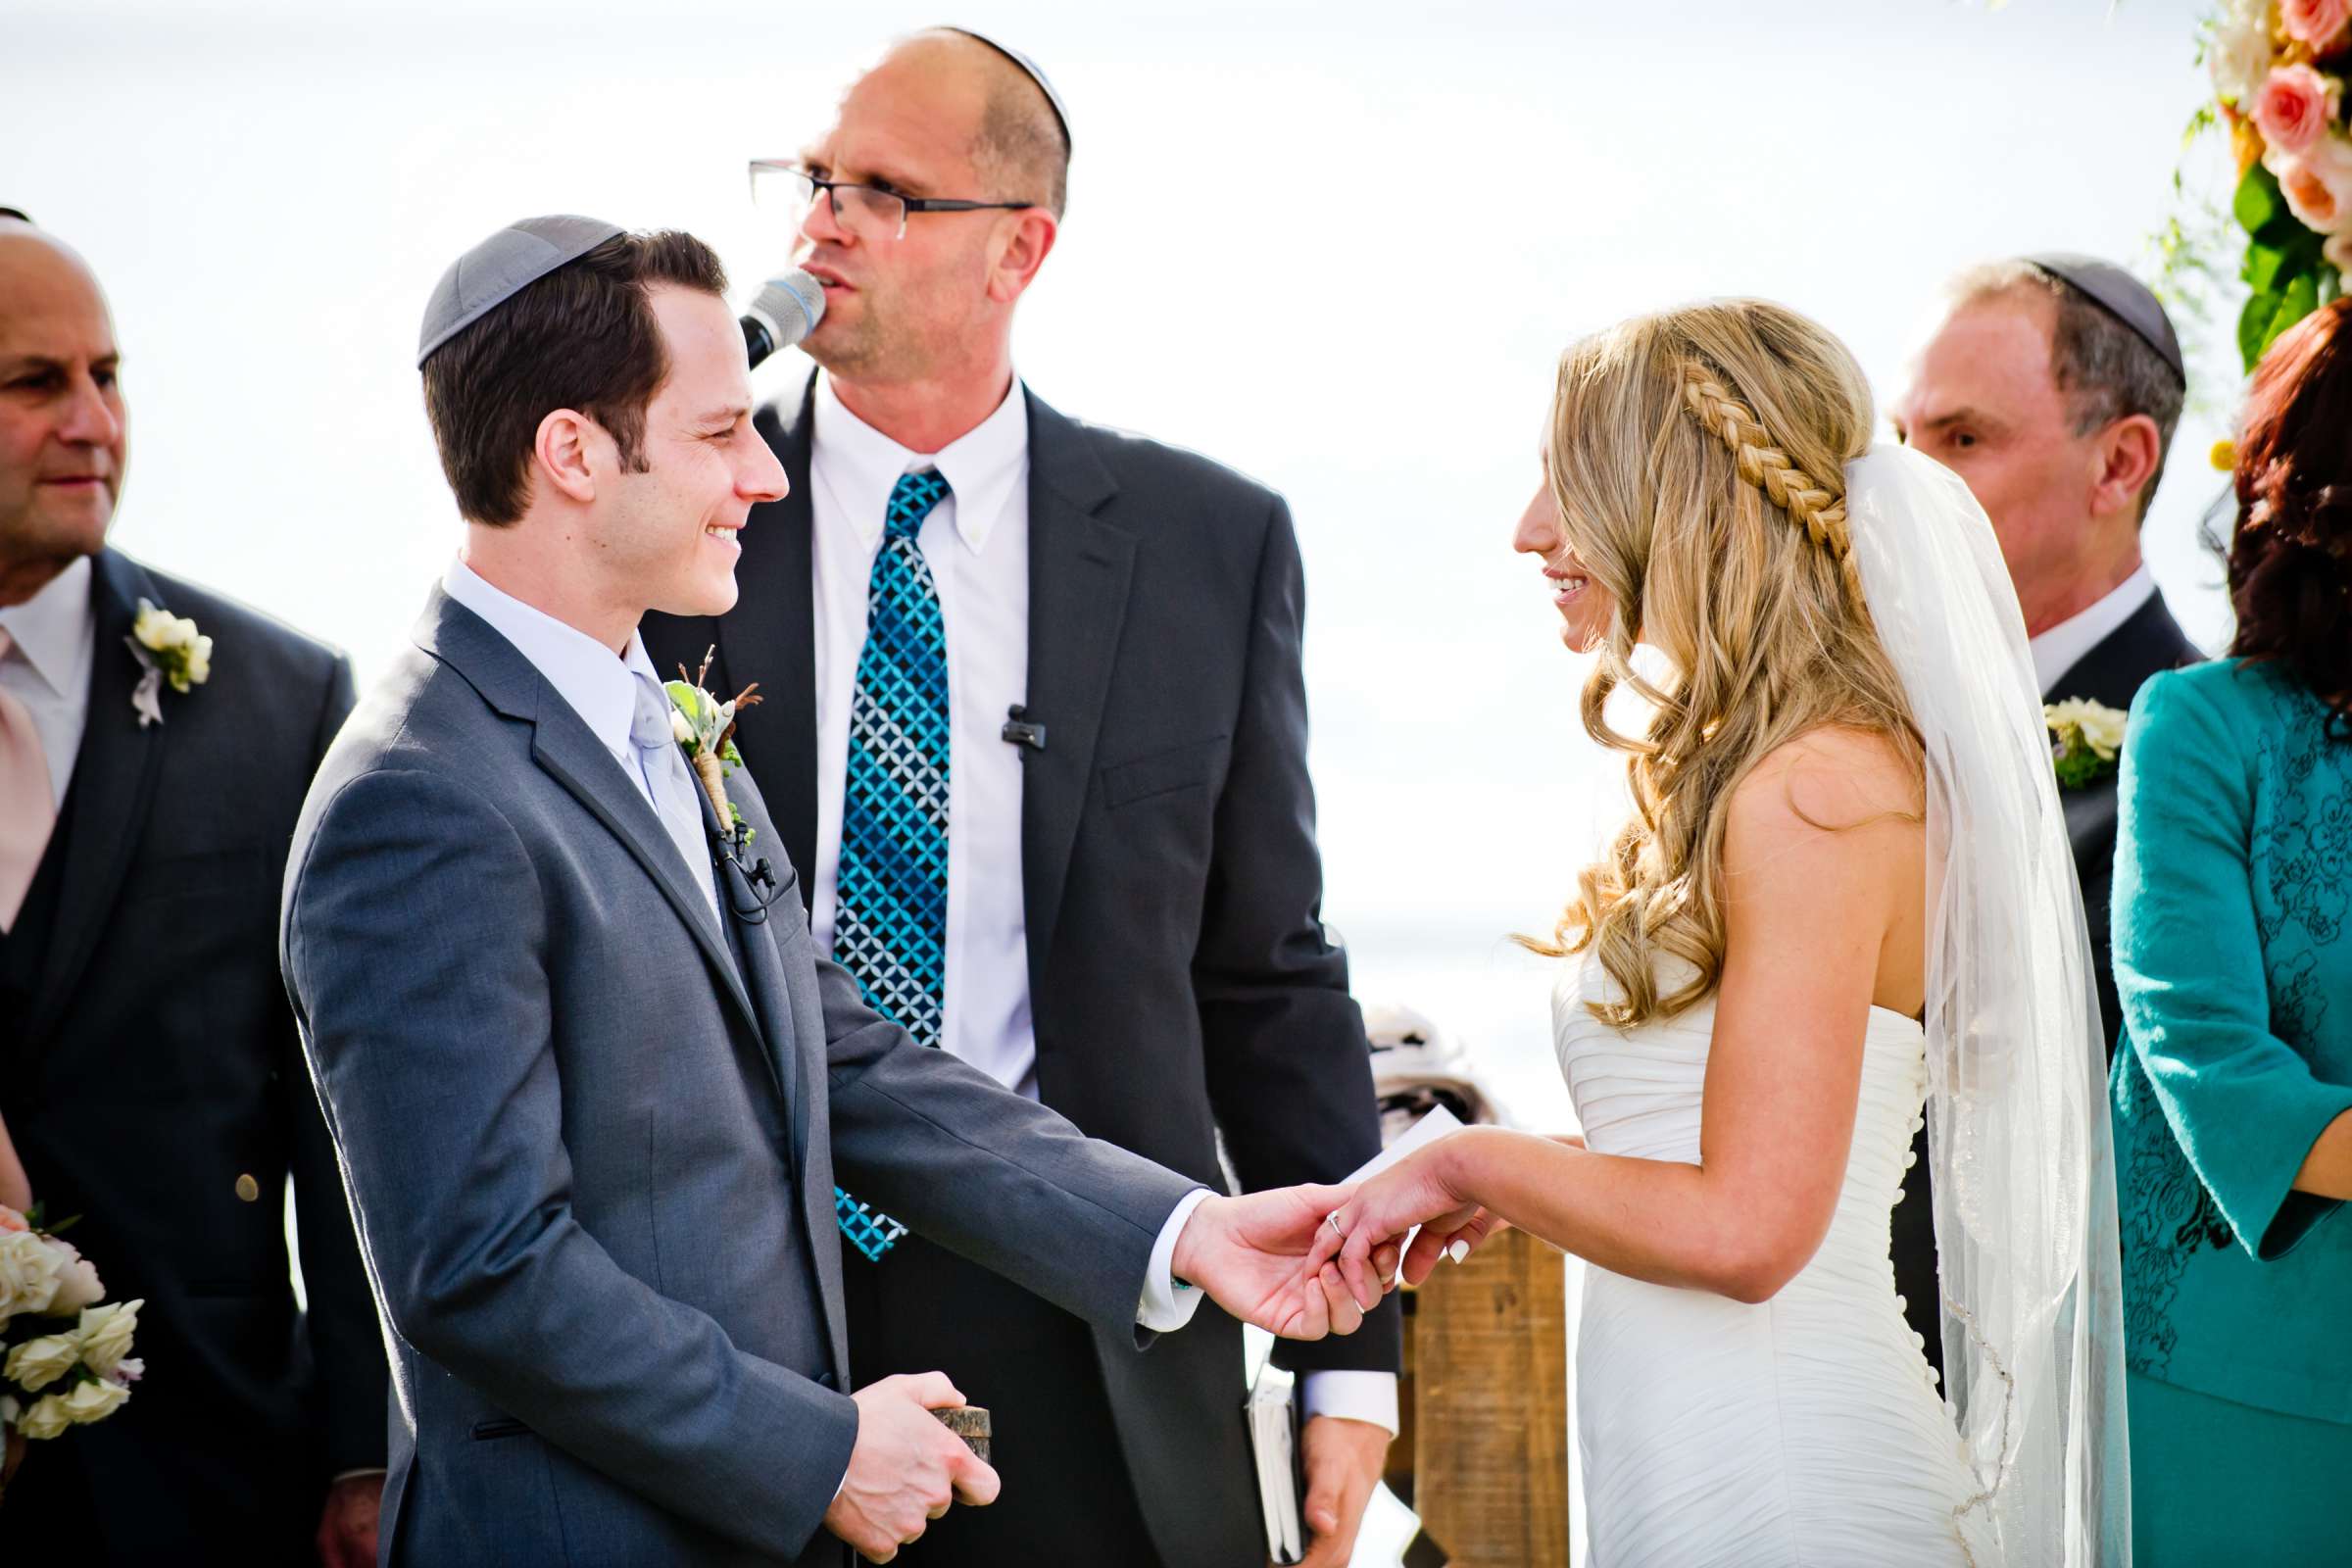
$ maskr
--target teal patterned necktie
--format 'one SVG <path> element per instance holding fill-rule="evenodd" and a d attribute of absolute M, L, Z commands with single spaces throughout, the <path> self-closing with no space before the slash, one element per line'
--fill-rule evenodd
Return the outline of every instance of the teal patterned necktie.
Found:
<path fill-rule="evenodd" d="M 951 490 L 940 473 L 902 474 L 889 499 L 884 537 L 869 576 L 868 631 L 858 667 L 851 715 L 833 946 L 835 958 L 855 977 L 869 1007 L 899 1023 L 921 1045 L 938 1047 L 942 1034 L 948 874 L 950 742 L 946 631 L 936 584 L 917 541 L 924 520 Z M 836 1188 L 836 1219 L 854 1247 L 875 1261 L 906 1233 L 905 1227 Z"/>

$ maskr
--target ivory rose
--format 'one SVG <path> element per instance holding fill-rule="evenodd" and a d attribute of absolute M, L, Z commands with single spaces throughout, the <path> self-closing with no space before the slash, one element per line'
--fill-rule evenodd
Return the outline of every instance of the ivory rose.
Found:
<path fill-rule="evenodd" d="M 21 1313 L 42 1313 L 50 1310 L 66 1260 L 41 1235 L 28 1231 L 0 1234 L 0 1322 Z"/>
<path fill-rule="evenodd" d="M 46 1441 L 62 1435 L 73 1423 L 65 1398 L 55 1394 L 40 1398 L 19 1416 L 16 1425 L 17 1432 L 28 1441 Z"/>
<path fill-rule="evenodd" d="M 23 1342 L 10 1349 L 0 1375 L 30 1393 L 36 1393 L 72 1371 L 81 1357 L 81 1346 L 77 1335 L 56 1334 Z"/>
<path fill-rule="evenodd" d="M 2226 102 L 2246 105 L 2259 89 L 2273 63 L 2269 19 L 2270 0 L 2226 0 L 2207 46 L 2207 63 L 2219 97 Z"/>
<path fill-rule="evenodd" d="M 2336 234 L 2352 223 L 2352 141 L 2332 132 L 2316 140 L 2300 158 L 2272 149 L 2265 151 L 2263 163 L 2278 178 L 2283 195 L 2295 217 L 2307 226 L 2323 234 Z"/>
<path fill-rule="evenodd" d="M 122 1385 L 104 1379 L 80 1383 L 64 1396 L 65 1413 L 70 1421 L 78 1425 L 92 1424 L 114 1413 L 130 1396 L 129 1390 Z"/>
<path fill-rule="evenodd" d="M 2324 246 L 2324 258 L 2348 279 L 2352 281 L 2352 228 L 2328 237 Z"/>
<path fill-rule="evenodd" d="M 95 1267 L 69 1243 L 50 1237 L 46 1244 L 61 1256 L 62 1264 L 56 1291 L 48 1310 L 57 1316 L 77 1312 L 104 1299 L 105 1289 Z"/>
<path fill-rule="evenodd" d="M 111 1378 L 122 1364 L 131 1345 L 143 1299 L 90 1308 L 82 1312 L 78 1327 L 79 1357 L 101 1378 Z"/>

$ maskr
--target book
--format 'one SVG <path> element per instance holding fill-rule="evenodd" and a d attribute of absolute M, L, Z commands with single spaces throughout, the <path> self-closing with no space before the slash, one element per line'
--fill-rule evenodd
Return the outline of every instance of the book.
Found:
<path fill-rule="evenodd" d="M 1301 1517 L 1302 1479 L 1299 1463 L 1295 1373 L 1267 1361 L 1251 1385 L 1246 1403 L 1247 1428 L 1255 1469 L 1270 1560 L 1277 1564 L 1297 1564 L 1304 1553 L 1304 1532 Z"/>

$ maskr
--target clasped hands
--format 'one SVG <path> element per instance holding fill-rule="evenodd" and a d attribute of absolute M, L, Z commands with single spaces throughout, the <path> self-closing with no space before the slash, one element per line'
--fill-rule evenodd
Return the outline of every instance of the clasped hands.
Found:
<path fill-rule="evenodd" d="M 1313 1340 L 1355 1332 L 1380 1294 L 1362 1296 L 1348 1287 L 1328 1257 L 1315 1258 L 1319 1236 L 1332 1236 L 1328 1217 L 1353 1194 L 1345 1187 L 1301 1186 L 1234 1197 L 1211 1197 L 1198 1205 L 1176 1240 L 1172 1271 L 1235 1317 L 1289 1339 Z M 860 1420 L 846 1479 L 824 1518 L 825 1527 L 871 1562 L 888 1562 L 956 1501 L 976 1506 L 994 1501 L 1002 1485 L 997 1474 L 930 1412 L 966 1401 L 945 1373 L 888 1377 L 854 1393 Z"/>

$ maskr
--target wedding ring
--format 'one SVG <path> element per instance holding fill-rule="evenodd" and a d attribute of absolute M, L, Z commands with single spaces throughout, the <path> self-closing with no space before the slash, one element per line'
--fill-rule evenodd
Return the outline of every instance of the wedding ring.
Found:
<path fill-rule="evenodd" d="M 1327 1221 L 1334 1233 L 1345 1240 L 1347 1235 L 1340 1225 L 1336 1211 L 1327 1214 Z"/>

